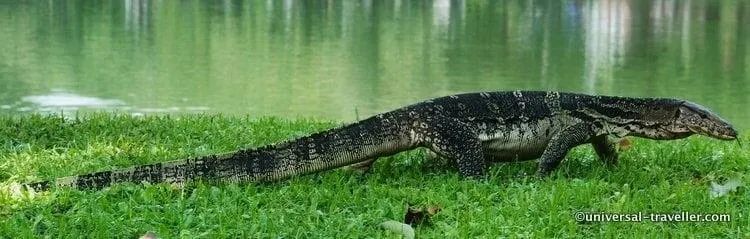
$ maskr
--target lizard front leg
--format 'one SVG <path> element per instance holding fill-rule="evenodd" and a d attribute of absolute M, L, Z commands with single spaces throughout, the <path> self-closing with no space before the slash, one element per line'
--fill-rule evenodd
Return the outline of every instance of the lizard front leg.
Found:
<path fill-rule="evenodd" d="M 617 143 L 619 142 L 619 138 L 614 137 L 606 135 L 601 135 L 596 137 L 592 138 L 591 143 L 593 147 L 600 159 L 608 165 L 613 166 L 618 165 L 618 153 L 616 149 Z"/>
<path fill-rule="evenodd" d="M 557 134 L 550 140 L 539 161 L 539 167 L 536 175 L 543 177 L 547 176 L 558 167 L 560 163 L 564 158 L 569 150 L 588 141 L 594 135 L 594 131 L 593 131 L 590 123 L 580 123 L 567 127 Z"/>

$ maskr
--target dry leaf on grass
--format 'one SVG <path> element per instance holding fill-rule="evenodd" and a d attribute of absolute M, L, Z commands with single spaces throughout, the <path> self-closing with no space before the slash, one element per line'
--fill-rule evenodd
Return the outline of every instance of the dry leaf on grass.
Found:
<path fill-rule="evenodd" d="M 619 149 L 622 150 L 627 150 L 631 148 L 632 146 L 632 141 L 627 138 L 622 138 L 618 143 Z"/>
<path fill-rule="evenodd" d="M 417 225 L 427 223 L 430 217 L 434 216 L 436 214 L 440 211 L 440 207 L 436 205 L 432 205 L 425 207 L 416 206 L 407 204 L 407 208 L 406 213 L 404 217 L 404 223 L 411 225 Z"/>

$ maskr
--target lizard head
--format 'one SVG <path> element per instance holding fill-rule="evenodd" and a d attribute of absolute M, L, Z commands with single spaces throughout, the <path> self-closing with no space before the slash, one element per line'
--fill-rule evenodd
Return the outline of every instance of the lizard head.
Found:
<path fill-rule="evenodd" d="M 677 104 L 671 124 L 668 125 L 666 130 L 678 135 L 683 134 L 697 134 L 723 140 L 734 140 L 738 138 L 738 133 L 730 123 L 706 108 L 697 104 L 687 101 L 681 101 Z"/>

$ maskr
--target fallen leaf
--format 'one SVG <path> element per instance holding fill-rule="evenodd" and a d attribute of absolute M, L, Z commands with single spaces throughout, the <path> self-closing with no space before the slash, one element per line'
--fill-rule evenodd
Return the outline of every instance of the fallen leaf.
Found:
<path fill-rule="evenodd" d="M 710 190 L 710 194 L 712 198 L 715 198 L 723 196 L 727 194 L 732 191 L 735 191 L 738 187 L 742 186 L 742 182 L 738 179 L 736 178 L 732 178 L 734 179 L 730 179 L 724 184 L 723 185 L 712 181 L 711 183 Z"/>
<path fill-rule="evenodd" d="M 404 223 L 411 225 L 417 225 L 422 224 L 428 222 L 429 218 L 433 216 L 440 211 L 440 207 L 436 205 L 431 205 L 426 207 L 426 208 L 418 206 L 408 205 L 407 203 L 406 207 L 407 207 L 406 213 L 404 217 Z"/>
<path fill-rule="evenodd" d="M 427 209 L 428 214 L 429 216 L 433 216 L 438 213 L 441 209 L 438 205 L 430 205 Z"/>
<path fill-rule="evenodd" d="M 384 222 L 380 224 L 380 227 L 395 233 L 401 234 L 404 238 L 408 239 L 412 239 L 415 237 L 415 233 L 413 228 L 408 224 L 403 223 L 396 221 L 390 220 Z"/>
<path fill-rule="evenodd" d="M 619 149 L 622 150 L 627 150 L 631 148 L 632 146 L 632 141 L 631 141 L 627 138 L 622 138 L 619 142 Z"/>

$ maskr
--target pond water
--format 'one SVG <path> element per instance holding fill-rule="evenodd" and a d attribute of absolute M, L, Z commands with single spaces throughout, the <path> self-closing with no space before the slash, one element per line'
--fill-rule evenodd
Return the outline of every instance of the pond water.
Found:
<path fill-rule="evenodd" d="M 687 99 L 709 107 L 742 128 L 750 128 L 750 26 L 750 2 L 741 0 L 711 1 L 706 0 L 602 1 L 569 0 L 555 1 L 357 0 L 296 1 L 290 0 L 243 1 L 157 1 L 135 0 L 113 1 L 57 1 L 3 1 L 0 5 L 0 101 L 1 114 L 23 114 L 29 112 L 51 112 L 69 114 L 79 111 L 112 111 L 140 114 L 220 113 L 230 115 L 312 117 L 341 121 L 351 121 L 428 98 L 461 92 L 527 89 L 556 90 L 609 95 L 670 97 Z"/>

